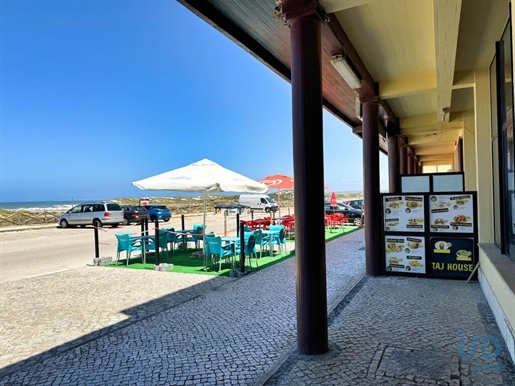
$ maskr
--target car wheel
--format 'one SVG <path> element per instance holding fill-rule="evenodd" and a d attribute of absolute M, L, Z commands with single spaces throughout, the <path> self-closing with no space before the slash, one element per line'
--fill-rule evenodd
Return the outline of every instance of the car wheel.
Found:
<path fill-rule="evenodd" d="M 269 213 L 270 212 L 270 208 L 266 207 L 268 208 L 265 208 L 266 213 Z"/>
<path fill-rule="evenodd" d="M 157 218 L 155 217 L 157 216 L 151 216 L 150 219 L 150 221 L 155 222 Z"/>
<path fill-rule="evenodd" d="M 67 221 L 63 219 L 62 221 L 61 219 L 60 226 L 62 228 L 67 228 L 69 224 L 68 223 Z"/>
<path fill-rule="evenodd" d="M 94 219 L 92 225 L 97 228 L 102 228 L 103 226 L 102 222 L 99 219 L 95 219 L 95 221 Z"/>
<path fill-rule="evenodd" d="M 112 224 L 111 226 L 112 228 L 116 228 L 120 225 L 118 224 Z"/>
<path fill-rule="evenodd" d="M 362 223 L 361 218 L 355 218 L 354 221 L 354 225 L 356 226 L 360 226 Z"/>
<path fill-rule="evenodd" d="M 167 222 L 171 219 L 169 218 L 164 218 L 163 220 L 166 222 Z"/>
<path fill-rule="evenodd" d="M 128 218 L 124 218 L 124 220 L 123 224 L 126 225 L 130 225 L 130 222 Z"/>

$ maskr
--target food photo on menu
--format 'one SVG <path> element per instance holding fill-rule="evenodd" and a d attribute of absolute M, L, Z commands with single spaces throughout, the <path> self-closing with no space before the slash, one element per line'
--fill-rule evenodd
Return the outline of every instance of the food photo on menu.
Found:
<path fill-rule="evenodd" d="M 401 207 L 403 203 L 402 196 L 396 196 L 392 197 L 385 197 L 384 208 L 385 206 L 385 214 L 391 214 L 397 212 Z"/>
<path fill-rule="evenodd" d="M 384 196 L 384 230 L 387 231 L 412 231 L 410 232 L 424 231 L 424 225 L 425 221 L 424 216 L 424 196 Z"/>
<path fill-rule="evenodd" d="M 431 204 L 430 215 L 430 223 L 431 231 L 435 232 L 439 231 L 450 232 L 473 232 L 473 210 L 474 208 L 472 195 L 462 195 L 434 195 L 430 197 Z"/>
<path fill-rule="evenodd" d="M 424 237 L 398 236 L 388 236 L 385 238 L 386 244 L 386 270 L 390 272 L 419 273 L 425 273 L 425 260 Z"/>
<path fill-rule="evenodd" d="M 388 231 L 394 231 L 398 228 L 400 223 L 398 218 L 388 218 L 390 219 L 385 219 L 385 230 Z"/>
<path fill-rule="evenodd" d="M 406 213 L 411 213 L 413 212 L 415 214 L 419 213 L 423 213 L 423 197 L 417 196 L 407 196 L 405 197 L 406 207 Z"/>

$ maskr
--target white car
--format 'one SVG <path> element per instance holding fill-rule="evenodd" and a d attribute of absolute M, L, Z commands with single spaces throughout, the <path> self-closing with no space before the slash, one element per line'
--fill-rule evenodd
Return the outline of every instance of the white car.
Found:
<path fill-rule="evenodd" d="M 92 225 L 96 227 L 102 227 L 105 225 L 109 225 L 114 228 L 125 221 L 122 207 L 118 203 L 104 202 L 87 202 L 75 206 L 60 216 L 57 221 L 61 228 L 66 228 L 70 226 L 79 226 L 84 227 L 88 225 Z"/>

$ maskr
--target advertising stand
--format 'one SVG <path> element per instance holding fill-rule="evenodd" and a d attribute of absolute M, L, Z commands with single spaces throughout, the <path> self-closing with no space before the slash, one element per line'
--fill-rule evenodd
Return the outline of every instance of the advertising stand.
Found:
<path fill-rule="evenodd" d="M 384 268 L 387 274 L 442 278 L 467 279 L 472 273 L 477 262 L 477 201 L 476 192 L 466 192 L 462 191 L 422 192 L 418 191 L 414 193 L 406 192 L 399 194 L 382 194 L 382 201 Z M 428 181 L 427 186 L 432 190 L 432 175 L 427 175 Z M 451 176 L 456 179 L 456 173 Z M 414 186 L 407 183 L 406 186 Z"/>

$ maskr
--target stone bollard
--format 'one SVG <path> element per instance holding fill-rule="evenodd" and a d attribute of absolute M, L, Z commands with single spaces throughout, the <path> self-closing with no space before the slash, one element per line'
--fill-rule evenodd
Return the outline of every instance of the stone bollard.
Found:
<path fill-rule="evenodd" d="M 108 265 L 112 263 L 112 257 L 110 256 L 100 256 L 102 257 L 94 258 L 93 261 L 93 265 L 96 266 L 104 266 Z"/>
<path fill-rule="evenodd" d="M 165 272 L 171 269 L 173 269 L 174 265 L 173 264 L 161 263 L 158 265 L 154 265 L 154 271 Z"/>

